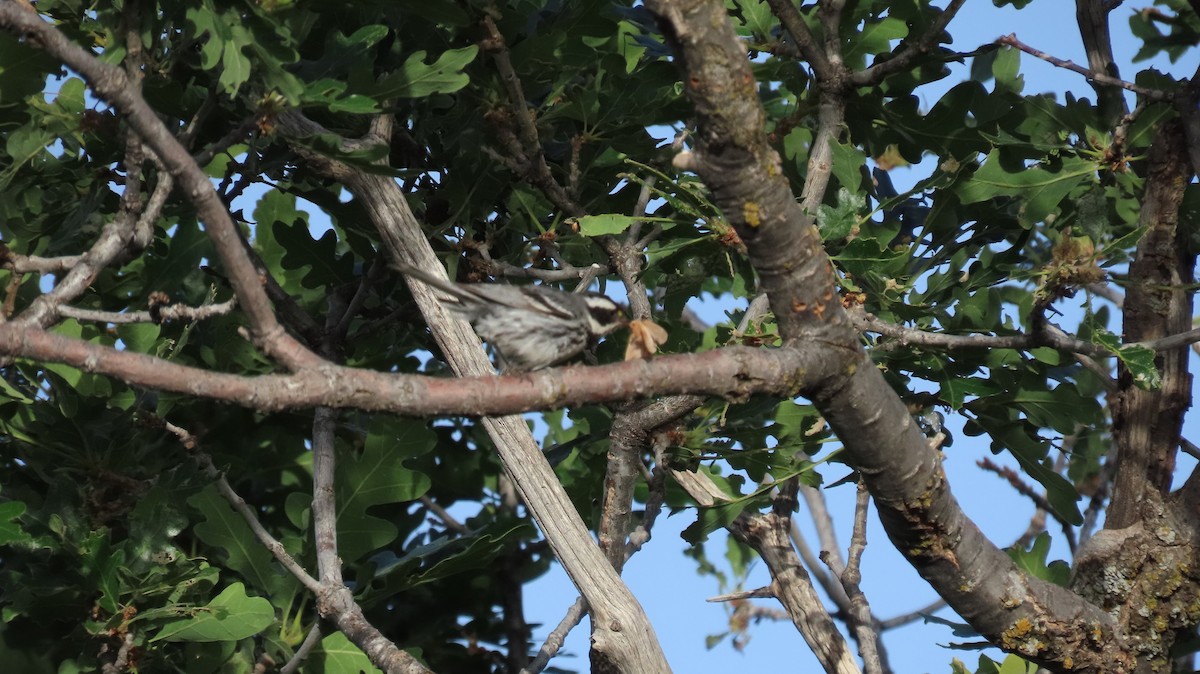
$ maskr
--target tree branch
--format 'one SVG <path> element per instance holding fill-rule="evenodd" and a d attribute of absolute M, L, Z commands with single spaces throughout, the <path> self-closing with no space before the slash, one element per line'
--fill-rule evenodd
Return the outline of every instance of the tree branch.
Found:
<path fill-rule="evenodd" d="M 644 611 L 596 545 L 520 416 L 494 417 L 518 411 L 479 408 L 473 415 L 492 415 L 481 422 L 496 446 L 504 467 L 562 565 L 588 602 L 593 616 L 593 657 L 600 655 L 628 671 L 670 671 Z M 341 180 L 363 205 L 381 237 L 390 258 L 435 274 L 445 274 L 398 184 L 389 177 L 370 174 L 334 161 L 318 159 L 313 166 Z M 461 378 L 455 382 L 501 380 L 481 374 L 494 372 L 475 333 L 464 319 L 448 312 L 431 289 L 417 282 L 409 287 L 449 365 Z M 315 126 L 296 112 L 279 117 L 280 130 L 290 135 L 307 135 Z M 478 396 L 483 390 L 477 387 L 474 392 L 459 392 L 488 407 L 492 403 Z M 518 378 L 532 385 L 544 373 L 536 373 Z M 569 404 L 554 393 L 555 406 Z M 585 368 L 567 368 L 561 372 L 585 372 Z M 627 395 L 609 400 L 633 399 L 640 395 Z M 395 390 L 382 399 L 393 398 L 400 390 Z M 360 372 L 358 376 L 372 378 L 376 375 Z M 327 375 L 336 371 L 326 367 Z M 542 389 L 542 397 L 551 389 Z"/>
<path fill-rule="evenodd" d="M 1070 70 L 1084 76 L 1090 82 L 1108 86 L 1118 87 L 1146 97 L 1151 100 L 1162 101 L 1170 100 L 1174 95 L 1169 92 L 1145 87 L 1102 73 L 1087 69 L 1070 61 L 1061 59 L 1034 48 L 1018 40 L 1015 34 L 999 37 L 995 42 L 1002 45 L 1011 46 L 1052 64 L 1058 67 Z"/>
<path fill-rule="evenodd" d="M 834 75 L 834 71 L 821 47 L 817 44 L 803 17 L 792 0 L 766 0 L 773 14 L 780 20 L 781 24 L 795 42 L 802 56 L 809 64 L 818 79 L 831 79 Z"/>
<path fill-rule="evenodd" d="M 243 519 L 257 538 L 285 569 L 310 591 L 317 593 L 322 589 L 320 583 L 289 555 L 283 545 L 268 532 L 259 520 L 255 511 L 234 491 L 222 472 L 215 467 L 210 456 L 200 449 L 199 442 L 188 430 L 154 416 L 143 414 L 144 418 L 155 424 L 161 423 L 163 428 L 177 437 L 180 442 L 207 477 L 211 478 L 219 493 Z"/>
<path fill-rule="evenodd" d="M 940 37 L 966 0 L 952 0 L 930 25 L 915 43 L 907 43 L 903 50 L 895 56 L 851 75 L 850 80 L 854 86 L 876 86 L 886 77 L 909 68 L 919 57 L 928 53 L 930 49 L 937 45 Z"/>
<path fill-rule="evenodd" d="M 235 226 L 206 175 L 139 94 L 120 68 L 103 63 L 91 53 L 70 42 L 61 32 L 35 14 L 14 3 L 2 3 L 0 7 L 0 26 L 21 36 L 44 49 L 84 77 L 97 97 L 111 105 L 123 115 L 128 123 L 155 152 L 194 204 L 217 251 L 226 266 L 241 306 L 250 319 L 252 335 L 257 346 L 290 367 L 317 364 L 319 358 L 288 335 L 277 322 L 254 269 L 244 252 Z"/>
<path fill-rule="evenodd" d="M 697 111 L 696 153 L 677 157 L 676 165 L 696 171 L 713 192 L 714 199 L 747 246 L 749 257 L 769 298 L 783 339 L 827 343 L 843 350 L 837 375 L 820 381 L 809 397 L 844 444 L 847 461 L 863 475 L 891 541 L 962 617 L 989 639 L 1046 665 L 1101 670 L 1129 664 L 1135 657 L 1117 637 L 1113 618 L 1070 591 L 1025 574 L 967 518 L 949 490 L 938 456 L 880 372 L 857 348 L 858 335 L 838 300 L 831 265 L 809 216 L 798 207 L 785 180 L 768 169 L 779 160 L 764 150 L 763 116 L 745 54 L 726 15 L 724 3 L 717 0 L 647 0 L 647 6 L 657 17 L 680 65 L 687 93 Z M 1006 637 L 1016 625 L 1025 630 L 1019 643 Z M 1019 650 L 1031 638 L 1040 646 L 1036 653 Z M 839 2 L 821 3 L 830 18 Z M 830 119 L 838 113 L 837 99 L 829 99 Z M 1089 631 L 1096 639 L 1079 638 Z M 836 90 L 836 83 L 821 83 Z"/>
<path fill-rule="evenodd" d="M 841 674 L 856 674 L 860 671 L 845 640 L 840 634 L 816 593 L 809 576 L 789 543 L 790 509 L 777 506 L 771 513 L 753 514 L 743 511 L 727 528 L 735 538 L 757 551 L 770 570 L 772 594 L 783 604 L 793 622 L 826 672 Z M 686 490 L 691 498 L 703 507 L 711 507 L 729 500 L 704 473 L 673 470 L 672 474 L 678 484 Z M 776 512 L 786 509 L 787 513 Z"/>
<path fill-rule="evenodd" d="M 866 547 L 867 510 L 869 503 L 869 494 L 864 483 L 860 481 L 857 490 L 855 511 L 851 542 L 848 554 L 848 563 L 839 575 L 839 579 L 849 598 L 851 607 L 850 624 L 858 643 L 866 674 L 881 674 L 885 669 L 881 659 L 883 654 L 880 648 L 879 636 L 874 627 L 874 620 L 865 594 L 861 588 L 861 559 Z"/>
<path fill-rule="evenodd" d="M 1180 231 L 1179 212 L 1186 186 L 1192 175 L 1185 147 L 1182 125 L 1178 121 L 1165 124 L 1159 131 L 1149 153 L 1145 193 L 1141 204 L 1139 225 L 1146 229 L 1129 269 L 1130 284 L 1124 305 L 1124 342 L 1152 342 L 1188 333 L 1193 312 L 1191 291 L 1185 290 L 1192 282 L 1195 254 L 1187 254 L 1187 234 Z M 1184 412 L 1191 403 L 1191 389 L 1186 350 L 1179 345 L 1172 351 L 1161 352 L 1156 359 L 1163 373 L 1162 388 L 1151 392 L 1137 387 L 1135 377 L 1124 365 L 1119 366 L 1120 393 L 1110 395 L 1113 419 L 1113 433 L 1118 449 L 1117 467 L 1111 504 L 1106 516 L 1105 529 L 1125 528 L 1143 519 L 1168 492 L 1175 464 L 1175 455 Z"/>

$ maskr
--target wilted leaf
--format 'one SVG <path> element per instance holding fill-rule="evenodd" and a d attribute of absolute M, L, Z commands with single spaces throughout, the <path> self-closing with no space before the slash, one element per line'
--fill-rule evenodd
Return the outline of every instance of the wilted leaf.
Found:
<path fill-rule="evenodd" d="M 638 319 L 630 322 L 629 326 L 630 334 L 625 353 L 624 361 L 647 358 L 657 352 L 659 346 L 666 342 L 668 335 L 667 330 L 650 320 Z"/>

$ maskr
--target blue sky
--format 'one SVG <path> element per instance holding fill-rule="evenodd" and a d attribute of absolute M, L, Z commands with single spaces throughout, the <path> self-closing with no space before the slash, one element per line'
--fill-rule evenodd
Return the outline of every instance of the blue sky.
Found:
<path fill-rule="evenodd" d="M 783 664 L 786 671 L 815 672 L 821 669 L 791 622 L 762 622 L 750 628 L 751 642 L 739 653 L 726 640 L 709 651 L 704 638 L 727 630 L 727 614 L 722 606 L 705 602 L 705 598 L 722 593 L 714 578 L 698 576 L 693 562 L 682 555 L 687 546 L 678 535 L 695 518 L 691 511 L 658 520 L 652 541 L 628 563 L 624 576 L 649 615 L 675 672 L 773 671 Z M 1012 32 L 1027 44 L 1061 58 L 1087 64 L 1075 21 L 1073 3 L 1066 0 L 1035 0 L 1022 10 L 998 8 L 985 0 L 969 1 L 949 28 L 956 49 L 966 52 Z M 1026 529 L 1033 507 L 999 478 L 975 468 L 975 461 L 985 455 L 1002 464 L 1016 465 L 1004 455 L 993 457 L 984 442 L 957 432 L 955 445 L 946 451 L 946 468 L 953 490 L 969 515 L 996 544 L 1006 546 Z M 891 546 L 872 511 L 863 566 L 863 587 L 876 615 L 886 618 L 922 607 L 937 596 Z M 974 652 L 952 651 L 940 646 L 957 640 L 945 626 L 917 623 L 885 633 L 884 639 L 893 670 L 899 673 L 948 672 L 951 657 L 959 657 L 973 670 L 978 657 Z M 1115 56 L 1123 76 L 1129 79 L 1149 64 L 1178 77 L 1188 77 L 1196 70 L 1198 54 L 1190 53 L 1174 65 L 1165 59 L 1136 64 L 1131 61 L 1141 45 L 1129 34 L 1128 17 L 1152 3 L 1148 0 L 1125 3 L 1111 14 Z M 559 568 L 526 589 L 526 607 L 529 621 L 544 623 L 534 634 L 539 641 L 556 625 L 577 594 Z M 1022 54 L 1021 67 L 1027 93 L 1055 92 L 1061 101 L 1064 91 L 1094 100 L 1094 94 L 1083 77 Z M 849 537 L 854 498 L 852 485 L 827 491 L 830 510 L 837 522 L 844 556 Z M 564 650 L 576 655 L 553 662 L 561 667 L 587 671 L 587 621 L 573 631 Z M 921 100 L 927 110 L 944 91 L 967 76 L 961 66 L 954 75 L 927 88 Z M 726 538 L 719 532 L 707 542 L 708 559 L 722 564 Z M 931 168 L 918 165 L 906 177 L 895 171 L 896 185 L 909 184 L 925 176 Z M 761 563 L 755 569 L 746 590 L 767 585 L 770 579 Z M 727 305 L 717 302 L 704 310 L 710 320 L 720 320 Z M 1200 438 L 1200 426 L 1191 419 L 1185 426 L 1185 437 Z M 803 508 L 797 519 L 817 547 Z M 1057 557 L 1066 558 L 1065 546 L 1055 545 Z M 948 608 L 937 615 L 958 620 Z M 1184 463 L 1179 473 L 1186 475 L 1191 465 Z M 754 600 L 776 608 L 774 600 Z M 826 482 L 842 476 L 835 469 Z"/>

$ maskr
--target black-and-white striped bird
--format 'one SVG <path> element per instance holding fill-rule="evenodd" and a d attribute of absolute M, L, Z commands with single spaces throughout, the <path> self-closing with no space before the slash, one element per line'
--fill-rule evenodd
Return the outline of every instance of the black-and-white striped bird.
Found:
<path fill-rule="evenodd" d="M 470 322 L 477 333 L 493 347 L 500 359 L 502 371 L 533 371 L 561 363 L 580 354 L 593 342 L 627 324 L 628 320 L 622 307 L 610 298 L 594 293 L 573 294 L 556 289 L 530 285 L 523 286 L 482 283 L 462 284 L 444 280 L 408 265 L 395 265 L 400 272 L 445 293 L 447 306 Z"/>

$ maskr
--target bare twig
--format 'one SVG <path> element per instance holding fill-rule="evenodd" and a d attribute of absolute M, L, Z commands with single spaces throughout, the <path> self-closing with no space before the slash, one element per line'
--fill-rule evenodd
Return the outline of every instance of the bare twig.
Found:
<path fill-rule="evenodd" d="M 160 323 L 170 321 L 181 321 L 196 322 L 217 316 L 230 314 L 236 305 L 236 297 L 223 302 L 195 307 L 184 305 L 165 305 L 153 310 L 129 312 L 112 312 L 87 309 L 70 306 L 60 306 L 57 312 L 62 316 L 79 320 L 93 321 L 111 324 L 150 323 Z"/>
<path fill-rule="evenodd" d="M 880 674 L 885 670 L 882 663 L 879 636 L 874 627 L 874 623 L 869 604 L 861 587 L 861 559 L 867 543 L 866 538 L 867 514 L 870 496 L 864 484 L 860 479 L 857 492 L 854 522 L 851 541 L 848 553 L 848 563 L 839 578 L 850 600 L 851 610 L 850 618 L 852 627 L 864 665 L 864 671 L 868 674 Z"/>
<path fill-rule="evenodd" d="M 742 591 L 713 596 L 706 599 L 706 602 L 713 603 L 718 603 L 734 601 L 740 601 L 752 598 L 776 598 L 773 590 L 769 587 L 763 587 L 754 590 Z"/>
<path fill-rule="evenodd" d="M 304 639 L 287 663 L 279 670 L 279 674 L 294 674 L 304 662 L 308 655 L 320 642 L 323 637 L 319 622 L 309 630 Z"/>
<path fill-rule="evenodd" d="M 994 473 L 1005 479 L 1019 494 L 1028 498 L 1034 503 L 1035 507 L 1052 515 L 1061 527 L 1071 549 L 1075 549 L 1075 537 L 1071 525 L 1060 517 L 1049 503 L 1045 496 L 1039 493 L 1026 483 L 1018 473 L 1010 468 L 996 464 L 987 456 L 975 462 L 980 468 Z"/>
<path fill-rule="evenodd" d="M 920 619 L 937 611 L 946 606 L 945 600 L 938 599 L 923 607 L 908 613 L 898 615 L 888 619 L 880 621 L 878 625 L 880 630 L 888 630 L 903 626 Z"/>
<path fill-rule="evenodd" d="M 283 545 L 268 532 L 259 520 L 255 511 L 232 488 L 221 471 L 216 468 L 208 454 L 200 449 L 198 439 L 185 429 L 162 419 L 163 428 L 176 436 L 207 477 L 213 480 L 218 492 L 245 521 L 256 537 L 284 568 L 300 581 L 306 588 L 315 593 L 321 590 L 320 583 L 289 555 Z M 156 422 L 161 420 L 153 418 Z"/>
<path fill-rule="evenodd" d="M 448 528 L 462 535 L 469 535 L 472 533 L 470 528 L 466 526 L 455 518 L 439 504 L 426 494 L 420 497 L 421 503 L 443 523 Z"/>
<path fill-rule="evenodd" d="M 821 47 L 817 43 L 796 6 L 791 0 L 767 0 L 769 6 L 784 28 L 795 42 L 801 54 L 811 67 L 818 78 L 828 80 L 834 76 L 834 71 Z"/>
<path fill-rule="evenodd" d="M 568 610 L 561 621 L 549 635 L 541 647 L 536 657 L 522 670 L 520 674 L 538 674 L 543 671 L 551 659 L 557 654 L 564 644 L 566 636 L 580 623 L 587 612 L 587 603 L 581 596 L 572 605 Z"/>
<path fill-rule="evenodd" d="M 1172 93 L 1160 90 L 1148 88 L 1079 66 L 1071 61 L 1058 58 L 1047 53 L 1036 49 L 1018 40 L 1014 33 L 997 39 L 996 43 L 1013 47 L 1050 63 L 1058 67 L 1070 70 L 1084 76 L 1089 81 L 1111 86 L 1119 87 L 1157 101 L 1164 101 L 1169 100 L 1173 97 Z"/>
<path fill-rule="evenodd" d="M 920 56 L 928 53 L 938 42 L 939 38 L 961 7 L 965 4 L 965 0 L 951 0 L 943 11 L 934 19 L 926 30 L 915 42 L 907 43 L 903 50 L 895 56 L 851 75 L 849 80 L 856 86 L 874 86 L 888 76 L 909 68 Z"/>

